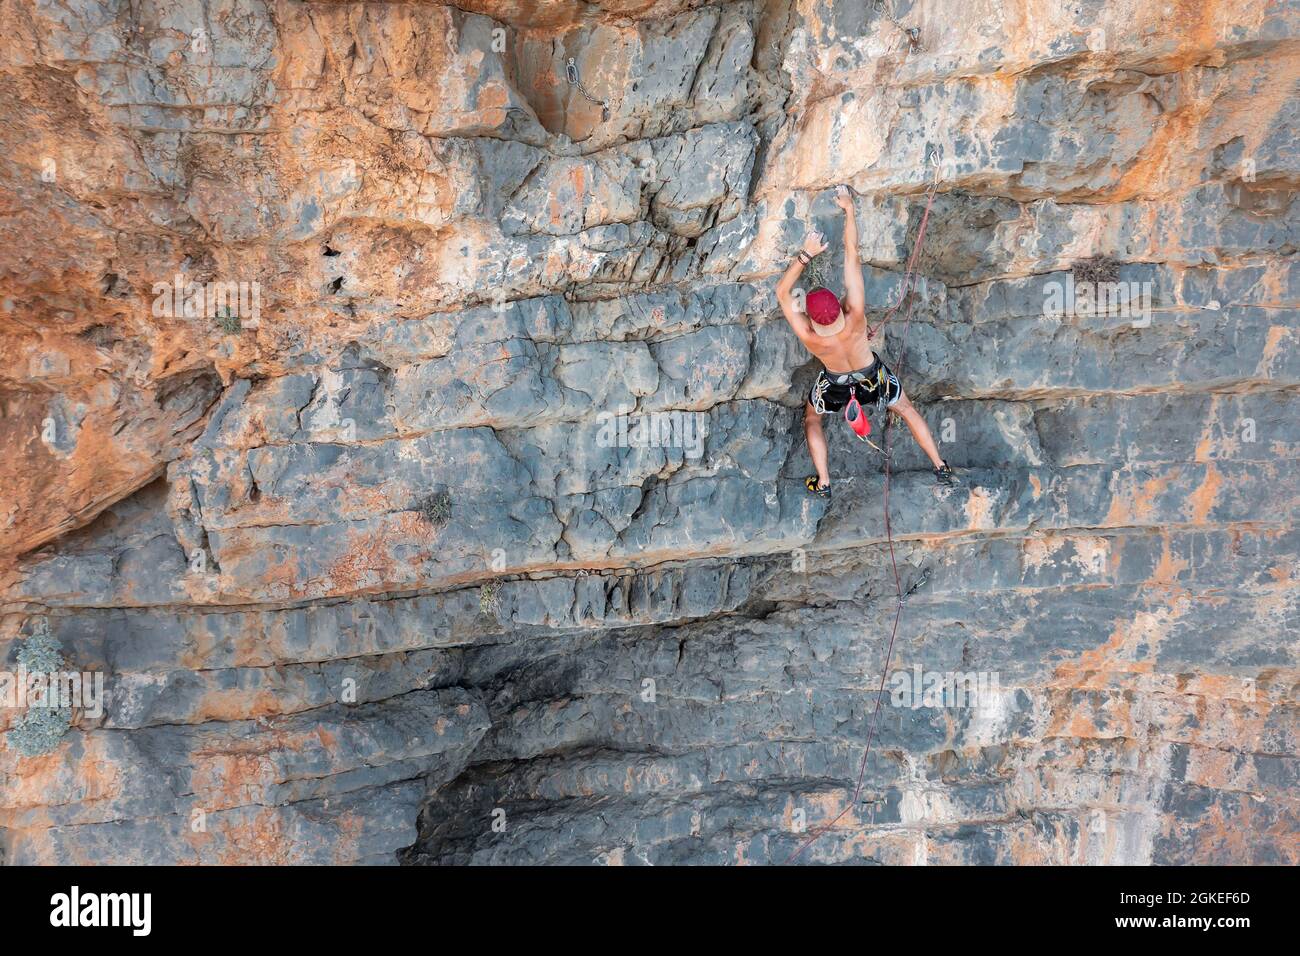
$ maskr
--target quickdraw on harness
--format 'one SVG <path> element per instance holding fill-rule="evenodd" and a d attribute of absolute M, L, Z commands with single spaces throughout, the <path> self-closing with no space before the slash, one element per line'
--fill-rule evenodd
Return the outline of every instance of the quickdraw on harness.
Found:
<path fill-rule="evenodd" d="M 852 797 L 841 811 L 828 822 L 813 832 L 784 862 L 788 865 L 802 855 L 804 851 L 838 823 L 858 802 L 864 784 L 866 768 L 879 721 L 885 686 L 905 599 L 920 588 L 928 579 L 928 572 L 904 594 L 894 548 L 890 515 L 891 461 L 890 452 L 891 421 L 887 418 L 885 423 L 884 480 L 883 496 L 884 520 L 892 571 L 895 580 L 897 604 L 869 731 Z M 924 240 L 927 226 L 938 183 L 936 176 L 927 190 L 926 205 L 920 223 L 914 248 L 908 260 L 901 297 L 882 320 L 881 325 L 904 303 L 908 305 L 898 368 L 900 377 L 905 364 L 907 334 L 910 329 L 913 307 L 910 293 L 915 268 Z M 874 807 L 871 816 L 874 822 Z"/>
<path fill-rule="evenodd" d="M 595 97 L 584 87 L 580 80 L 578 68 L 574 57 L 569 57 L 566 66 L 566 78 L 569 84 L 575 87 L 580 94 L 589 101 L 601 107 L 602 113 L 602 121 L 608 121 L 610 116 L 610 109 L 607 101 Z"/>

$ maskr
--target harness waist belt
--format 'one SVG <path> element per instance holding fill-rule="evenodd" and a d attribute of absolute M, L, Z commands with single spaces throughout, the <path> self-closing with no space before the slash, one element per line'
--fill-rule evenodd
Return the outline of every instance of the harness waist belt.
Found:
<path fill-rule="evenodd" d="M 866 368 L 844 373 L 832 373 L 826 370 L 825 374 L 832 383 L 843 386 L 852 383 L 864 384 L 874 381 L 881 365 L 878 355 L 874 357 L 873 363 Z"/>

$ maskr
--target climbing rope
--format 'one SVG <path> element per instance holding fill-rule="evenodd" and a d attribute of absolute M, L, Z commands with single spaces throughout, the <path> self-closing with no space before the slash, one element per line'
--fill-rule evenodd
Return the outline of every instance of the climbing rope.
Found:
<path fill-rule="evenodd" d="M 925 575 L 904 594 L 895 554 L 890 513 L 892 417 L 886 412 L 884 431 L 884 482 L 883 495 L 884 521 L 892 570 L 896 587 L 896 607 L 871 723 L 852 798 L 837 815 L 810 835 L 784 862 L 790 864 L 818 839 L 827 832 L 857 804 L 862 788 L 869 756 L 877 729 L 887 677 L 903 608 L 908 597 L 922 586 L 929 577 Z M 908 259 L 900 298 L 879 323 L 877 330 L 903 305 L 907 305 L 897 374 L 901 382 L 905 368 L 907 337 L 914 309 L 914 299 L 911 295 L 915 274 L 938 184 L 937 175 L 928 186 L 926 203 L 912 252 Z M 873 804 L 872 821 L 874 825 L 875 808 Z"/>
<path fill-rule="evenodd" d="M 909 328 L 912 308 L 909 299 L 915 286 L 916 269 L 926 230 L 931 209 L 938 186 L 937 172 L 931 179 L 926 195 L 926 205 L 918 231 L 917 239 L 907 262 L 900 296 L 897 302 L 888 310 L 874 327 L 868 324 L 868 339 L 873 338 L 902 305 L 908 304 L 907 321 Z M 904 354 L 900 356 L 900 372 L 905 358 L 905 338 L 903 345 Z"/>
<path fill-rule="evenodd" d="M 601 107 L 602 113 L 602 121 L 608 121 L 610 113 L 608 102 L 598 98 L 589 92 L 581 82 L 575 58 L 569 56 L 566 66 L 566 78 L 569 84 L 575 87 L 580 94 L 589 101 Z"/>

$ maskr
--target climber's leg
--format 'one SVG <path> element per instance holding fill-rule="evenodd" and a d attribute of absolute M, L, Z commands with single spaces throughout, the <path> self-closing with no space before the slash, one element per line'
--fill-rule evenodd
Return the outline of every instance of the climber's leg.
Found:
<path fill-rule="evenodd" d="M 828 448 L 822 426 L 821 415 L 817 413 L 810 402 L 806 402 L 804 417 L 805 434 L 810 455 L 817 473 L 819 488 L 828 488 L 830 484 L 828 465 Z"/>
<path fill-rule="evenodd" d="M 900 392 L 899 398 L 890 406 L 890 410 L 899 416 L 906 424 L 914 438 L 931 461 L 936 471 L 945 468 L 945 463 L 941 456 L 927 424 L 911 403 L 905 393 Z"/>

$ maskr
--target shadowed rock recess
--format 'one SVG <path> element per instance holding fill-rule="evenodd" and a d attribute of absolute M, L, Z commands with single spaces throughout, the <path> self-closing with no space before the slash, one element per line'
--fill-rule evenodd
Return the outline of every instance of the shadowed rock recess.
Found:
<path fill-rule="evenodd" d="M 840 222 L 831 187 L 855 187 L 870 321 L 897 302 L 931 175 L 939 180 L 906 347 L 905 385 L 967 484 L 944 490 L 906 434 L 893 435 L 892 525 L 906 602 L 862 795 L 799 863 L 1296 863 L 1300 372 L 1297 267 L 1300 4 L 1267 0 L 894 1 L 472 0 L 451 4 L 258 0 L 0 0 L 0 397 L 0 660 L 11 670 L 21 639 L 47 626 L 74 669 L 104 672 L 109 698 L 100 716 L 83 709 L 51 754 L 0 749 L 0 849 L 7 863 L 780 863 L 851 801 L 897 602 L 884 531 L 882 458 L 831 426 L 834 504 L 809 497 L 800 406 L 814 370 L 777 310 L 772 289 L 806 228 L 828 233 L 823 280 L 839 288 Z M 257 314 L 171 315 L 155 299 L 179 275 L 184 283 L 257 283 Z M 1051 288 L 1101 274 L 1149 292 L 1149 313 L 1046 309 Z M 677 429 L 668 445 L 620 443 L 613 416 L 658 412 Z M 899 689 L 944 674 L 977 675 L 979 698 L 909 696 Z M 891 323 L 886 359 L 899 364 L 904 324 Z"/>

